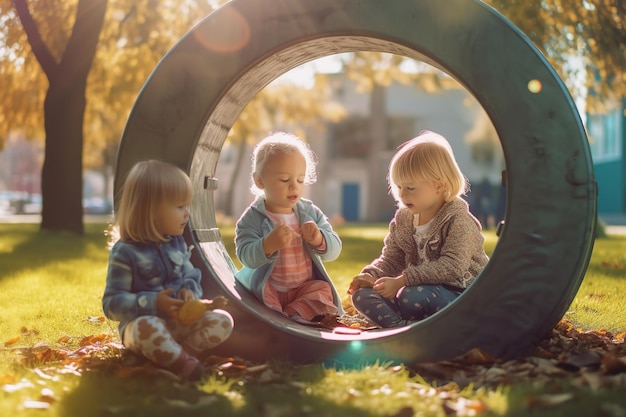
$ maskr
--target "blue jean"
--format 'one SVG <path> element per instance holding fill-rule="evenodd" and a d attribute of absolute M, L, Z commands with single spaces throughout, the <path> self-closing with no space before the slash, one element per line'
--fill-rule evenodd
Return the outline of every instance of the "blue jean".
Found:
<path fill-rule="evenodd" d="M 352 295 L 352 303 L 358 311 L 375 323 L 385 328 L 390 327 L 396 327 L 406 325 L 413 321 L 421 320 L 439 311 L 456 299 L 462 293 L 462 289 L 457 289 L 452 287 L 440 285 L 420 285 L 403 287 L 399 292 L 397 296 L 391 299 L 386 299 L 372 288 L 361 288 Z"/>

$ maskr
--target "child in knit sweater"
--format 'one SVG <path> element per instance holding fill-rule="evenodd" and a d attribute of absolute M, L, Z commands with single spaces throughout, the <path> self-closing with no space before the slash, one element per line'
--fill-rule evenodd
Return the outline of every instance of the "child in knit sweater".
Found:
<path fill-rule="evenodd" d="M 390 189 L 398 207 L 385 238 L 381 255 L 354 277 L 348 290 L 356 309 L 373 322 L 385 328 L 407 325 L 436 313 L 457 298 L 474 280 L 489 260 L 482 246 L 484 242 L 479 221 L 470 213 L 468 205 L 460 196 L 466 193 L 467 182 L 456 162 L 450 145 L 444 137 L 432 132 L 426 131 L 401 146 L 391 160 L 388 178 Z"/>

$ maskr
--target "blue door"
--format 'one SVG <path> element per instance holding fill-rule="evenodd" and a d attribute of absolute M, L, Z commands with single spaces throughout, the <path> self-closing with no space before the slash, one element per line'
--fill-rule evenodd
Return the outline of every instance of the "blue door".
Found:
<path fill-rule="evenodd" d="M 342 214 L 343 218 L 347 221 L 359 221 L 359 199 L 360 189 L 359 184 L 355 183 L 344 183 L 342 186 Z"/>

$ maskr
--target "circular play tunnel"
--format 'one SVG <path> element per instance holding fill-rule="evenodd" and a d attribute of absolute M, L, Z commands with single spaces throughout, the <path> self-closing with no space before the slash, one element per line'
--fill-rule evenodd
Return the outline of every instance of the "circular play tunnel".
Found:
<path fill-rule="evenodd" d="M 206 296 L 225 295 L 230 299 L 228 310 L 235 316 L 235 333 L 215 352 L 258 360 L 277 358 L 300 362 L 321 362 L 350 365 L 378 360 L 408 363 L 451 358 L 477 347 L 498 358 L 512 358 L 543 338 L 565 313 L 580 285 L 591 255 L 596 223 L 596 187 L 587 139 L 573 101 L 556 73 L 525 35 L 489 6 L 474 0 L 385 0 L 290 0 L 275 2 L 269 8 L 264 1 L 232 0 L 197 24 L 162 59 L 142 89 L 127 122 L 119 151 L 115 187 L 116 195 L 128 170 L 139 160 L 155 158 L 176 164 L 189 173 L 196 187 L 186 239 L 195 246 L 195 264 L 203 270 Z M 278 76 L 313 59 L 349 51 L 376 51 L 401 55 L 433 65 L 458 80 L 482 105 L 498 132 L 505 157 L 507 190 L 505 226 L 488 265 L 472 286 L 453 304 L 422 322 L 403 328 L 368 331 L 352 336 L 301 326 L 266 308 L 234 280 L 235 267 L 225 249 L 215 219 L 213 193 L 219 182 L 214 175 L 226 135 L 249 100 Z"/>

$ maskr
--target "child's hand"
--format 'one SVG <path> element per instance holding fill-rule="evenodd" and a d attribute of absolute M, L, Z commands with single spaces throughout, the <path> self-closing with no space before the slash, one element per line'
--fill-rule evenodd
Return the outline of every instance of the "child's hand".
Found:
<path fill-rule="evenodd" d="M 360 274 L 355 276 L 349 286 L 347 293 L 351 295 L 356 291 L 361 288 L 372 288 L 375 281 L 374 277 L 369 274 Z"/>
<path fill-rule="evenodd" d="M 301 227 L 301 231 L 302 239 L 314 247 L 320 247 L 323 243 L 323 236 L 320 231 L 316 223 L 312 221 L 308 221 L 303 223 Z"/>
<path fill-rule="evenodd" d="M 281 222 L 264 238 L 263 243 L 265 254 L 268 256 L 272 255 L 275 252 L 289 245 L 292 239 L 296 236 L 296 232 L 290 227 Z"/>
<path fill-rule="evenodd" d="M 158 292 L 156 302 L 156 306 L 157 312 L 166 317 L 177 318 L 179 308 L 183 305 L 184 301 L 183 300 L 172 297 L 173 289 L 169 288 Z"/>
<path fill-rule="evenodd" d="M 181 288 L 178 292 L 178 298 L 182 300 L 183 301 L 188 301 L 192 300 L 196 298 L 193 292 L 189 289 L 185 288 Z"/>
<path fill-rule="evenodd" d="M 219 295 L 213 298 L 206 303 L 207 305 L 207 309 L 213 310 L 214 309 L 223 309 L 228 303 L 228 299 L 224 296 Z"/>
<path fill-rule="evenodd" d="M 389 299 L 395 297 L 399 290 L 405 285 L 403 276 L 402 275 L 398 277 L 381 277 L 374 283 L 373 288 L 375 290 L 383 297 Z"/>

